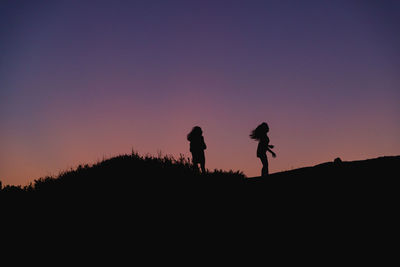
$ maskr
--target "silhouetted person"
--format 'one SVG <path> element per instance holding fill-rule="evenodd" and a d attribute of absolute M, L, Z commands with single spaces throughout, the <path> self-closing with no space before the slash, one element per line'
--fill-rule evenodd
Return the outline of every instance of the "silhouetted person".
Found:
<path fill-rule="evenodd" d="M 187 140 L 190 141 L 190 151 L 192 154 L 192 159 L 194 167 L 198 170 L 198 164 L 200 164 L 201 169 L 202 173 L 206 173 L 205 164 L 205 159 L 204 150 L 207 148 L 202 135 L 202 130 L 199 126 L 195 126 L 187 136 Z"/>
<path fill-rule="evenodd" d="M 261 176 L 265 177 L 269 175 L 268 166 L 267 151 L 269 151 L 275 159 L 276 155 L 271 149 L 275 146 L 269 144 L 269 139 L 267 135 L 269 131 L 269 127 L 267 123 L 264 122 L 261 124 L 255 129 L 251 132 L 250 137 L 251 138 L 255 140 L 259 141 L 257 149 L 257 157 L 259 157 L 262 163 L 263 167 L 262 166 Z"/>

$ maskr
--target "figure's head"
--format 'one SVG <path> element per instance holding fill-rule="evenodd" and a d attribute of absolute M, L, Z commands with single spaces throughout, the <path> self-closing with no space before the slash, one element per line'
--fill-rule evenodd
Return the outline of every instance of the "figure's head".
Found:
<path fill-rule="evenodd" d="M 267 123 L 265 122 L 264 122 L 258 126 L 263 130 L 261 131 L 265 131 L 267 134 L 269 131 L 269 127 Z"/>
<path fill-rule="evenodd" d="M 191 132 L 187 135 L 187 139 L 190 141 L 191 141 L 193 137 L 198 137 L 202 135 L 202 131 L 201 127 L 197 126 L 196 126 L 192 128 Z"/>
<path fill-rule="evenodd" d="M 197 126 L 193 127 L 193 128 L 191 132 L 195 135 L 202 135 L 202 131 L 201 127 Z"/>
<path fill-rule="evenodd" d="M 257 126 L 257 128 L 252 131 L 250 135 L 250 138 L 257 140 L 259 140 L 269 132 L 269 127 L 267 123 L 265 122 L 264 122 Z"/>

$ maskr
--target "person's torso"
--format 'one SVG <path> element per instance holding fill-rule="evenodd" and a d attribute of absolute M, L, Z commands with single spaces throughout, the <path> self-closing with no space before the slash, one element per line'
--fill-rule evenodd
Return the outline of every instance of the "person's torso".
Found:
<path fill-rule="evenodd" d="M 190 146 L 190 151 L 194 152 L 201 151 L 202 151 L 206 148 L 203 136 L 200 137 L 196 138 L 192 140 L 191 139 Z"/>
<path fill-rule="evenodd" d="M 261 139 L 260 140 L 258 144 L 257 151 L 257 156 L 261 156 L 266 154 L 268 147 L 269 142 L 269 138 L 266 136 Z"/>

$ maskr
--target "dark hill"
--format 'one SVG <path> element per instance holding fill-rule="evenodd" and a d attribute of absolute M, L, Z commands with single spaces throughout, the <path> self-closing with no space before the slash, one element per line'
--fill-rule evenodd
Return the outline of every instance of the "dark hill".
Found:
<path fill-rule="evenodd" d="M 356 186 L 364 186 L 371 183 L 378 185 L 387 182 L 388 184 L 399 176 L 400 156 L 379 157 L 381 158 L 347 162 L 338 159 L 333 162 L 324 163 L 314 166 L 271 174 L 268 178 L 257 177 L 247 178 L 240 172 L 215 170 L 204 175 L 199 174 L 191 166 L 189 159 L 183 158 L 175 159 L 171 157 L 143 157 L 134 153 L 130 155 L 123 155 L 108 159 L 93 165 L 78 166 L 76 169 L 62 172 L 58 177 L 47 177 L 36 180 L 28 186 L 8 186 L 2 187 L 0 192 L 2 196 L 27 196 L 50 195 L 58 198 L 63 197 L 95 196 L 100 197 L 128 195 L 139 195 L 157 192 L 158 195 L 190 194 L 196 192 L 208 193 L 215 192 L 222 194 L 229 192 L 234 188 L 241 188 L 245 185 L 257 186 L 257 190 L 264 190 L 267 194 L 271 189 L 278 190 L 287 190 L 291 189 L 300 190 L 316 189 L 320 186 L 326 190 Z"/>
<path fill-rule="evenodd" d="M 130 155 L 122 155 L 105 160 L 91 166 L 87 165 L 80 165 L 75 169 L 62 172 L 56 177 L 46 177 L 36 180 L 28 186 L 23 187 L 19 186 L 6 186 L 0 189 L 2 196 L 15 196 L 20 197 L 27 196 L 31 197 L 42 196 L 50 196 L 59 199 L 59 198 L 72 199 L 92 197 L 111 198 L 118 198 L 122 196 L 146 196 L 156 194 L 160 196 L 172 196 L 176 193 L 198 191 L 207 188 L 211 190 L 221 186 L 227 187 L 245 183 L 245 176 L 240 172 L 215 170 L 203 175 L 192 168 L 189 159 L 183 158 L 176 159 L 168 156 L 162 157 L 142 156 L 134 153 Z"/>
<path fill-rule="evenodd" d="M 339 158 L 334 161 L 320 164 L 310 167 L 306 167 L 282 172 L 271 174 L 268 179 L 257 177 L 247 179 L 247 183 L 256 185 L 261 188 L 265 187 L 277 189 L 289 194 L 298 195 L 302 198 L 306 193 L 321 199 L 337 200 L 340 201 L 340 197 L 353 198 L 366 198 L 366 200 L 377 197 L 385 198 L 392 198 L 396 195 L 389 192 L 397 188 L 396 183 L 399 178 L 400 156 L 388 156 L 372 159 L 353 161 L 341 161 Z"/>
<path fill-rule="evenodd" d="M 400 163 L 400 156 L 388 156 L 372 159 L 353 161 L 341 161 L 339 158 L 334 161 L 320 164 L 311 167 L 307 167 L 276 173 L 270 175 L 270 179 L 327 179 L 342 178 L 357 179 L 362 178 L 367 179 L 372 177 L 376 179 L 381 178 L 395 178 L 399 177 L 398 170 Z M 251 181 L 258 181 L 262 180 L 261 177 L 253 177 Z"/>
<path fill-rule="evenodd" d="M 263 203 L 275 209 L 283 205 L 295 206 L 299 205 L 319 205 L 328 206 L 342 204 L 361 200 L 371 205 L 379 201 L 394 202 L 395 193 L 400 163 L 400 156 L 387 157 L 349 162 L 338 160 L 309 167 L 271 174 L 269 178 L 247 178 L 239 172 L 215 170 L 204 175 L 197 173 L 191 166 L 189 159 L 166 157 L 143 157 L 133 153 L 132 155 L 123 155 L 108 159 L 91 166 L 85 165 L 62 173 L 57 177 L 47 177 L 36 180 L 30 186 L 6 186 L 1 189 L 0 196 L 3 203 L 19 203 L 27 207 L 34 205 L 38 207 L 49 205 L 85 206 L 90 204 L 94 209 L 106 206 L 125 207 L 143 209 L 150 207 L 160 210 L 168 207 L 179 210 L 205 206 L 215 210 L 218 206 L 222 209 L 243 207 L 252 208 Z"/>
<path fill-rule="evenodd" d="M 258 244 L 273 239 L 277 242 L 297 241 L 296 246 L 301 247 L 312 235 L 317 245 L 323 242 L 347 245 L 343 240 L 351 237 L 361 243 L 373 240 L 383 241 L 376 237 L 390 235 L 395 221 L 397 206 L 397 180 L 400 157 L 386 157 L 362 161 L 329 163 L 273 174 L 267 179 L 256 178 L 248 179 L 239 172 L 213 171 L 204 176 L 195 172 L 187 159 L 143 157 L 134 154 L 115 157 L 90 166 L 80 166 L 74 170 L 63 172 L 57 177 L 47 177 L 37 180 L 28 187 L 4 186 L 0 192 L 0 202 L 2 206 L 2 222 L 8 221 L 41 236 L 46 235 L 78 240 L 83 236 L 88 236 L 90 245 L 103 244 L 106 237 L 123 237 L 129 242 L 145 248 L 152 248 L 156 241 L 166 252 L 175 239 L 184 245 L 203 242 L 212 246 L 215 238 L 229 243 L 235 240 L 257 237 L 258 242 L 237 244 L 240 248 L 248 246 L 252 248 Z M 120 241 L 106 244 L 115 244 Z"/>

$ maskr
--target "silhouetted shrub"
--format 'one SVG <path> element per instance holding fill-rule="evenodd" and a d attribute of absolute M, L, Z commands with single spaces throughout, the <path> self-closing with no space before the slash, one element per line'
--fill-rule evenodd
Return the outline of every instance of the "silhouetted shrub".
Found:
<path fill-rule="evenodd" d="M 342 162 L 341 158 L 337 157 L 339 158 L 335 158 L 334 163 L 338 165 L 342 163 Z"/>
<path fill-rule="evenodd" d="M 386 192 L 397 187 L 391 185 L 398 179 L 397 170 L 400 163 L 400 157 L 386 157 L 361 161 L 335 163 L 329 162 L 310 167 L 272 174 L 267 178 L 259 178 L 247 179 L 242 172 L 215 170 L 200 175 L 193 167 L 189 159 L 181 155 L 178 159 L 168 156 L 153 157 L 148 155 L 144 156 L 133 153 L 129 155 L 122 155 L 107 159 L 92 165 L 81 165 L 74 169 L 62 172 L 56 177 L 44 177 L 36 180 L 27 187 L 4 185 L 0 191 L 2 203 L 9 205 L 20 203 L 20 207 L 33 212 L 43 206 L 52 208 L 46 210 L 50 213 L 67 207 L 74 212 L 78 209 L 82 213 L 90 212 L 94 209 L 100 210 L 99 215 L 106 210 L 112 213 L 114 209 L 124 209 L 123 214 L 132 214 L 141 217 L 171 216 L 171 212 L 179 212 L 181 217 L 188 212 L 196 214 L 201 210 L 206 213 L 210 210 L 217 214 L 227 209 L 235 210 L 239 207 L 248 209 L 263 203 L 270 209 L 274 204 L 276 208 L 283 205 L 296 205 L 301 202 L 305 205 L 317 205 L 320 210 L 334 203 L 345 203 L 354 199 L 367 199 L 372 196 L 384 199 L 394 195 Z"/>
<path fill-rule="evenodd" d="M 200 174 L 194 170 L 189 158 L 185 158 L 182 154 L 178 159 L 168 155 L 155 157 L 147 155 L 143 156 L 133 152 L 131 155 L 122 155 L 107 159 L 92 165 L 79 165 L 77 168 L 62 172 L 56 177 L 44 177 L 36 180 L 31 184 L 23 188 L 19 186 L 7 186 L 2 188 L 1 192 L 9 194 L 14 193 L 30 193 L 34 195 L 44 195 L 53 197 L 57 199 L 75 199 L 85 197 L 112 197 L 117 198 L 123 196 L 137 196 L 152 195 L 156 192 L 160 196 L 172 195 L 182 192 L 196 191 L 200 187 L 202 191 L 207 187 L 214 187 L 243 182 L 245 177 L 243 173 L 239 172 L 217 170 L 204 174 Z"/>

